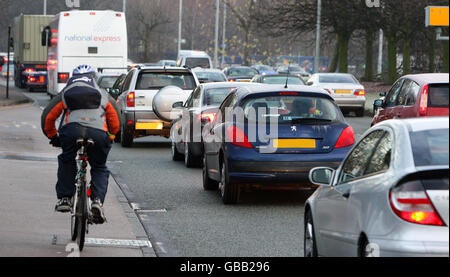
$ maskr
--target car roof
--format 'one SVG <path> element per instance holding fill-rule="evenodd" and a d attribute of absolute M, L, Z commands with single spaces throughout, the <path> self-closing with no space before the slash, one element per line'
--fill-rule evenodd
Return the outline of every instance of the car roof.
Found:
<path fill-rule="evenodd" d="M 247 86 L 251 84 L 252 83 L 248 83 L 230 82 L 216 82 L 212 83 L 205 83 L 200 85 L 205 89 L 222 88 L 235 88 Z"/>
<path fill-rule="evenodd" d="M 142 66 L 138 68 L 142 71 L 146 70 L 151 71 L 181 71 L 190 72 L 191 70 L 187 68 L 181 67 L 167 67 L 159 65 L 157 66 Z"/>
<path fill-rule="evenodd" d="M 288 74 L 273 73 L 275 74 L 262 74 L 258 76 L 267 77 L 276 77 L 280 76 L 283 77 L 287 77 L 300 78 L 299 76 L 295 74 L 291 74 L 287 75 Z"/>
<path fill-rule="evenodd" d="M 386 120 L 374 126 L 389 126 L 393 129 L 397 131 L 399 126 L 403 126 L 407 128 L 410 132 L 414 132 L 430 130 L 437 129 L 449 129 L 449 117 L 430 117 L 426 118 L 420 118 L 400 119 Z"/>
<path fill-rule="evenodd" d="M 313 94 L 317 94 L 317 96 L 324 97 L 330 99 L 334 101 L 332 97 L 328 93 L 323 90 L 319 88 L 303 85 L 289 85 L 286 89 L 285 85 L 253 83 L 249 83 L 248 85 L 243 87 L 239 89 L 237 93 L 239 97 L 244 98 L 250 95 L 258 94 L 262 93 L 281 92 L 296 92 Z"/>
<path fill-rule="evenodd" d="M 222 73 L 222 71 L 218 69 L 210 69 L 198 67 L 194 68 L 191 70 L 194 72 L 207 72 Z"/>
<path fill-rule="evenodd" d="M 427 73 L 423 74 L 412 74 L 403 76 L 402 79 L 407 78 L 417 82 L 418 83 L 422 85 L 424 84 L 433 83 L 448 83 L 449 81 L 449 74 L 445 73 Z"/>

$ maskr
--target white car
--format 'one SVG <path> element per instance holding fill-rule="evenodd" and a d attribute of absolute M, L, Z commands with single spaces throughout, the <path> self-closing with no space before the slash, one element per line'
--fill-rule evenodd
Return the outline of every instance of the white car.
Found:
<path fill-rule="evenodd" d="M 366 103 L 365 90 L 364 86 L 360 84 L 358 80 L 351 74 L 339 73 L 318 73 L 313 75 L 307 82 L 307 85 L 319 87 L 325 90 L 333 97 L 340 108 L 347 111 L 350 110 L 355 112 L 357 116 L 361 117 L 364 116 L 365 104 Z"/>

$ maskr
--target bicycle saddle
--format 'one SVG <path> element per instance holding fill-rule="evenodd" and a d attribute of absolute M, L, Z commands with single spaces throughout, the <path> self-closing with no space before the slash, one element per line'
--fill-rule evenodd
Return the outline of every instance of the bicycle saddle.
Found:
<path fill-rule="evenodd" d="M 94 145 L 95 144 L 93 140 L 94 139 L 86 138 L 78 138 L 76 142 L 78 147 L 80 148 L 82 146 L 89 147 Z"/>

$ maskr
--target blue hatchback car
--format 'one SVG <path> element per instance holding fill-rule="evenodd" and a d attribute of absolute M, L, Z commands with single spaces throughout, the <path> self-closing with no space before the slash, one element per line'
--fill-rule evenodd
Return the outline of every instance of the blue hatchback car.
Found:
<path fill-rule="evenodd" d="M 353 129 L 346 122 L 338 106 L 330 95 L 318 89 L 305 86 L 292 86 L 252 84 L 248 86 L 238 88 L 229 94 L 220 107 L 214 121 L 204 132 L 203 185 L 205 190 L 220 190 L 223 202 L 227 204 L 235 204 L 238 200 L 241 189 L 300 189 L 315 188 L 308 180 L 308 172 L 315 167 L 326 167 L 337 168 L 355 142 Z"/>

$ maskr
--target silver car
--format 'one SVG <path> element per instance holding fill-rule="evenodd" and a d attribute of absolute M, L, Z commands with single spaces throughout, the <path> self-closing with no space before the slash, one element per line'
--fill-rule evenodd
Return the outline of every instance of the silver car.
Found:
<path fill-rule="evenodd" d="M 424 119 L 390 120 L 381 123 L 368 130 L 336 171 L 330 168 L 315 168 L 310 171 L 310 181 L 320 186 L 306 202 L 305 211 L 304 256 L 449 256 L 449 117 L 438 117 Z"/>
<path fill-rule="evenodd" d="M 344 110 L 354 111 L 358 117 L 364 116 L 365 104 L 366 100 L 365 93 L 365 89 L 352 74 L 340 73 L 318 73 L 313 75 L 307 82 L 308 85 L 322 88 L 328 92 L 333 97 L 340 108 Z"/>

